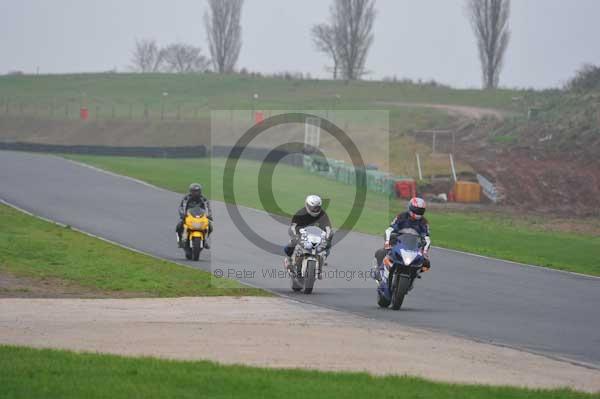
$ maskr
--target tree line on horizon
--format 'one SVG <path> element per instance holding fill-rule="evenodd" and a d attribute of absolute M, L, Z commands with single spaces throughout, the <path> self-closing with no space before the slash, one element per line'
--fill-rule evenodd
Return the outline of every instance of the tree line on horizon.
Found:
<path fill-rule="evenodd" d="M 183 73 L 213 71 L 219 73 L 234 73 L 242 45 L 242 35 L 241 20 L 243 0 L 207 0 L 208 6 L 204 16 L 204 26 L 207 34 L 209 57 L 203 54 L 201 47 L 179 42 L 160 47 L 154 39 L 136 40 L 131 60 L 133 69 L 139 72 L 160 72 Z M 375 8 L 376 0 L 332 0 L 328 20 L 311 28 L 310 35 L 316 50 L 326 55 L 332 64 L 326 68 L 332 72 L 332 79 L 342 79 L 348 81 L 359 80 L 370 72 L 366 69 L 367 56 L 374 41 L 373 29 L 377 13 Z M 465 0 L 465 10 L 475 36 L 481 68 L 483 87 L 489 89 L 498 87 L 505 54 L 510 40 L 509 20 L 510 16 L 510 0 Z"/>

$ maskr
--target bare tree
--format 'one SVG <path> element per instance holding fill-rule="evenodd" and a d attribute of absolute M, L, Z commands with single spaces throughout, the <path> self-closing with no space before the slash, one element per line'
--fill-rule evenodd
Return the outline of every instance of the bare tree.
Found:
<path fill-rule="evenodd" d="M 238 59 L 242 43 L 241 34 L 241 25 L 240 23 L 243 0 L 208 0 L 209 9 L 204 16 L 204 21 L 209 43 L 209 47 L 213 65 L 215 70 L 220 73 L 227 73 L 232 72 Z"/>
<path fill-rule="evenodd" d="M 157 72 L 161 69 L 164 59 L 164 53 L 158 46 L 155 40 L 151 39 L 143 39 L 141 40 L 136 40 L 134 49 L 132 53 L 132 68 L 137 71 L 145 73 L 152 72 Z"/>
<path fill-rule="evenodd" d="M 210 62 L 201 53 L 201 48 L 182 43 L 174 43 L 164 48 L 163 53 L 165 68 L 168 72 L 186 73 L 195 72 L 203 72 L 207 70 Z"/>
<path fill-rule="evenodd" d="M 374 38 L 372 31 L 376 14 L 374 8 L 375 0 L 335 0 L 332 10 L 332 27 L 334 27 L 342 75 L 347 80 L 355 80 L 360 78 L 366 73 L 365 68 L 366 58 L 369 50 Z"/>
<path fill-rule="evenodd" d="M 483 84 L 485 88 L 497 88 L 499 83 L 499 78 L 503 63 L 504 55 L 509 43 L 510 35 L 509 25 L 510 7 L 510 0 L 467 0 L 467 9 L 469 18 L 477 40 L 479 55 L 482 71 Z"/>
<path fill-rule="evenodd" d="M 339 61 L 338 50 L 335 34 L 335 30 L 328 24 L 323 23 L 313 26 L 311 33 L 315 47 L 321 52 L 331 57 L 333 64 L 332 70 L 333 72 L 333 79 L 336 80 L 338 76 Z"/>

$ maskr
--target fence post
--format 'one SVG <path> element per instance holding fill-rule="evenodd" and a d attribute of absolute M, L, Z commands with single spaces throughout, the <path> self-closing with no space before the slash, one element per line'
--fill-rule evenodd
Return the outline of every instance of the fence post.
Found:
<path fill-rule="evenodd" d="M 132 120 L 133 118 L 133 104 L 130 103 L 129 106 L 129 119 Z"/>
<path fill-rule="evenodd" d="M 146 102 L 144 105 L 144 116 L 145 120 L 148 120 L 149 118 L 149 114 L 148 105 Z"/>
<path fill-rule="evenodd" d="M 24 105 L 22 101 L 19 105 L 19 114 L 22 116 L 24 113 Z"/>
<path fill-rule="evenodd" d="M 177 120 L 180 120 L 181 118 L 181 107 L 179 103 L 177 106 Z"/>
<path fill-rule="evenodd" d="M 420 157 L 419 153 L 416 153 L 416 157 L 418 170 L 419 180 L 423 180 L 422 170 L 421 166 Z"/>
<path fill-rule="evenodd" d="M 65 106 L 65 118 L 68 119 L 69 119 L 69 103 L 66 103 Z"/>
<path fill-rule="evenodd" d="M 161 120 L 164 120 L 165 112 L 165 106 L 164 102 L 165 101 L 161 102 Z"/>
<path fill-rule="evenodd" d="M 456 172 L 453 155 L 452 152 L 449 156 L 451 168 L 452 175 L 455 182 L 457 181 L 457 177 Z"/>
<path fill-rule="evenodd" d="M 113 120 L 116 119 L 116 109 L 114 103 L 112 103 L 112 110 L 111 115 Z"/>
<path fill-rule="evenodd" d="M 5 108 L 5 113 L 8 114 L 9 114 L 10 110 L 10 98 L 7 97 L 6 99 Z"/>
<path fill-rule="evenodd" d="M 95 110 L 95 119 L 97 120 L 99 119 L 100 107 L 99 105 L 96 105 Z"/>

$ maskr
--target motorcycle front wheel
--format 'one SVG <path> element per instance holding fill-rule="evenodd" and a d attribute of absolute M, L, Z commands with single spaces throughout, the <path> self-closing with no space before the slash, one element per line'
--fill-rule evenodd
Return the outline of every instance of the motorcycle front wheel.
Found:
<path fill-rule="evenodd" d="M 316 277 L 316 260 L 307 260 L 306 274 L 304 277 L 304 294 L 310 294 L 312 293 Z"/>
<path fill-rule="evenodd" d="M 410 278 L 403 277 L 400 273 L 395 273 L 394 276 L 392 288 L 392 310 L 399 310 L 402 305 L 405 296 L 410 286 Z"/>
<path fill-rule="evenodd" d="M 192 240 L 192 260 L 194 261 L 198 261 L 202 250 L 202 242 L 201 238 L 195 236 Z"/>

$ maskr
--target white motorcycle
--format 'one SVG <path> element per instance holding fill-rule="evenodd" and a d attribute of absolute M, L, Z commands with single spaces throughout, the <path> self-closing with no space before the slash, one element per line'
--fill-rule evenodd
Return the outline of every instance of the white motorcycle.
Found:
<path fill-rule="evenodd" d="M 289 268 L 292 290 L 297 292 L 301 291 L 306 294 L 311 294 L 313 290 L 316 279 L 321 279 L 322 268 L 325 263 L 327 250 L 327 233 L 318 227 L 314 226 L 310 226 L 300 230 L 300 236 L 292 257 L 292 262 Z"/>

